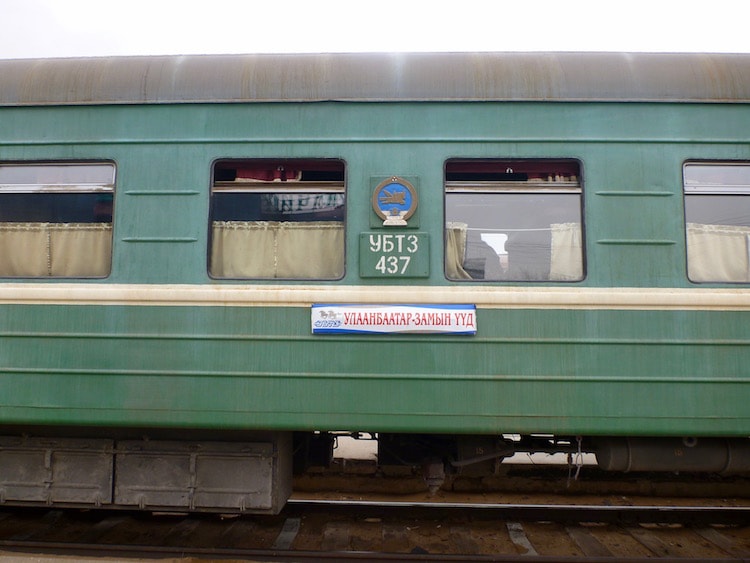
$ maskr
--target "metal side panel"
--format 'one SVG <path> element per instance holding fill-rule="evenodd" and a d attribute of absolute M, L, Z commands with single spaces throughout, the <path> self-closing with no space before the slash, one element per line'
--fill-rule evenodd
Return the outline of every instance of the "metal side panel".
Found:
<path fill-rule="evenodd" d="M 110 504 L 112 499 L 113 441 L 98 439 L 68 439 L 29 437 L 0 437 L 0 502 L 82 503 L 98 506 Z"/>
<path fill-rule="evenodd" d="M 289 493 L 279 495 L 280 490 L 286 490 L 291 479 L 282 469 L 289 463 L 279 463 L 279 458 L 291 457 L 290 447 L 279 448 L 276 440 L 265 442 L 242 442 L 121 441 L 117 445 L 116 455 L 115 502 L 119 505 L 146 508 L 174 508 L 192 510 L 236 510 L 246 512 L 279 512 Z"/>

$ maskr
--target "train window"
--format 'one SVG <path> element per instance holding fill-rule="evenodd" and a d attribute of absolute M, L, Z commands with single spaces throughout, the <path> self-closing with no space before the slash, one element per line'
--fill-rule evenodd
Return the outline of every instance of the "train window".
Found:
<path fill-rule="evenodd" d="M 455 159 L 447 161 L 445 168 L 445 197 L 446 231 L 445 270 L 447 278 L 453 280 L 564 281 L 583 280 L 582 203 L 579 162 L 569 160 L 471 160 Z"/>
<path fill-rule="evenodd" d="M 683 170 L 686 224 L 688 278 L 695 282 L 750 282 L 750 163 L 691 162 L 684 165 Z"/>
<path fill-rule="evenodd" d="M 211 238 L 209 265 L 210 275 L 217 278 L 252 279 L 340 279 L 344 273 L 345 169 L 343 161 L 324 159 L 254 159 L 218 161 L 214 167 L 211 194 Z"/>
<path fill-rule="evenodd" d="M 0 163 L 0 277 L 106 277 L 111 270 L 112 225 L 115 167 L 113 163 Z"/>

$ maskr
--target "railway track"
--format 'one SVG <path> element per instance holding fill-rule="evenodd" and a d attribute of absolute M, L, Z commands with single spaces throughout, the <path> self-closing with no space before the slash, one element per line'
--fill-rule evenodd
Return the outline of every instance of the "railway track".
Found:
<path fill-rule="evenodd" d="M 211 515 L 141 514 L 108 511 L 6 510 L 0 513 L 0 554 L 41 557 L 84 556 L 119 560 L 124 558 L 157 559 L 190 557 L 193 561 L 230 559 L 237 561 L 519 561 L 601 561 L 626 558 L 630 560 L 750 560 L 750 506 L 659 505 L 653 506 L 498 504 L 302 501 L 292 502 L 278 517 L 239 517 Z"/>

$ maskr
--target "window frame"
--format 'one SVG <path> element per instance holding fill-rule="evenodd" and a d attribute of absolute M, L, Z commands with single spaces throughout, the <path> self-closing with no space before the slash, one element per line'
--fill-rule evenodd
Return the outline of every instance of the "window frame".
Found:
<path fill-rule="evenodd" d="M 0 272 L 0 279 L 103 279 L 109 277 L 112 271 L 114 242 L 114 214 L 118 168 L 116 162 L 110 159 L 65 160 L 44 159 L 40 160 L 14 160 L 0 161 L 0 198 L 5 195 L 27 195 L 33 197 L 37 195 L 70 196 L 92 194 L 109 196 L 103 216 L 109 220 L 97 220 L 97 202 L 95 197 L 91 210 L 91 217 L 87 220 L 56 220 L 52 217 L 46 220 L 19 218 L 15 220 L 0 220 L 3 232 L 14 231 L 19 234 L 16 241 L 8 244 L 21 252 L 19 245 L 24 244 L 27 256 L 36 251 L 35 246 L 45 245 L 47 275 L 41 274 L 41 268 L 36 268 L 36 274 L 28 270 L 17 274 Z M 33 172 L 34 167 L 38 169 L 36 176 L 43 176 L 46 168 L 53 177 L 55 168 L 62 170 L 67 168 L 73 172 L 63 173 L 60 181 L 40 180 L 24 179 L 21 172 L 14 180 L 12 169 L 26 169 Z M 76 168 L 84 169 L 97 167 L 110 170 L 106 178 L 94 179 L 97 174 L 81 174 L 81 180 L 75 180 L 74 174 Z M 93 266 L 85 260 L 78 260 L 75 256 L 90 256 L 92 251 L 100 254 L 98 264 Z M 75 251 L 75 246 L 86 244 L 88 249 Z M 14 260 L 10 257 L 9 262 L 12 270 Z M 22 207 L 39 208 L 34 204 Z M 39 240 L 33 242 L 35 231 Z M 2 267 L 9 266 L 6 261 Z M 103 236 L 96 231 L 103 231 Z"/>
<path fill-rule="evenodd" d="M 444 224 L 445 232 L 444 273 L 446 280 L 454 282 L 504 283 L 580 283 L 586 279 L 586 264 L 584 211 L 583 164 L 580 159 L 567 157 L 512 158 L 505 157 L 485 158 L 453 157 L 445 160 L 443 180 Z M 452 193 L 466 193 L 496 195 L 512 195 L 577 194 L 578 232 L 574 235 L 580 248 L 580 260 L 574 265 L 581 273 L 553 275 L 551 263 L 549 275 L 544 278 L 532 278 L 511 275 L 509 256 L 504 266 L 508 276 L 487 278 L 485 269 L 484 278 L 464 277 L 451 277 L 449 273 L 451 257 L 449 248 L 449 198 Z M 569 176 L 569 181 L 562 178 L 541 179 L 527 177 L 542 173 L 538 171 L 548 168 L 556 168 L 561 172 L 576 172 Z M 452 164 L 460 168 L 470 168 L 474 166 L 478 172 L 456 172 L 450 170 Z M 494 228 L 482 228 L 483 231 L 497 230 L 504 232 L 525 230 L 517 228 L 500 229 Z M 474 173 L 479 179 L 454 179 L 462 174 L 467 177 Z M 503 176 L 503 173 L 520 178 L 489 178 L 493 176 Z M 549 251 L 551 255 L 554 243 L 550 242 Z M 479 229 L 467 225 L 467 231 Z M 529 230 L 543 230 L 539 227 Z M 486 174 L 488 179 L 480 179 Z M 549 231 L 555 223 L 550 223 Z M 561 224 L 568 224 L 561 219 Z M 505 171 L 497 172 L 504 167 Z"/>
<path fill-rule="evenodd" d="M 750 213 L 744 221 L 736 223 L 709 223 L 698 221 L 698 217 L 690 217 L 690 207 L 699 197 L 749 198 L 745 200 L 750 208 L 750 160 L 707 160 L 691 159 L 683 162 L 681 171 L 684 219 L 685 261 L 685 271 L 688 281 L 695 284 L 717 283 L 724 284 L 750 284 Z M 743 184 L 711 183 L 701 183 L 696 180 L 689 181 L 687 172 L 691 167 L 716 168 L 743 168 L 747 170 L 748 182 Z M 730 279 L 738 274 L 725 266 L 728 262 L 736 265 L 738 255 L 720 253 L 721 245 L 712 247 L 707 251 L 701 251 L 699 244 L 715 244 L 716 241 L 725 240 L 725 250 L 737 237 L 745 239 L 745 254 L 739 257 L 745 260 L 745 268 L 744 279 Z M 724 277 L 718 276 L 712 279 L 703 273 L 723 271 Z M 735 209 L 734 205 L 725 207 Z"/>
<path fill-rule="evenodd" d="M 238 158 L 218 158 L 211 163 L 211 182 L 209 191 L 208 244 L 207 271 L 210 278 L 217 280 L 249 281 L 338 281 L 346 275 L 346 259 L 347 187 L 347 163 L 343 158 L 313 157 L 242 157 Z M 216 224 L 232 222 L 279 223 L 266 228 L 275 230 L 277 238 L 284 230 L 290 237 L 296 228 L 303 230 L 317 222 L 321 231 L 331 230 L 340 244 L 333 243 L 341 248 L 333 261 L 340 260 L 340 269 L 330 276 L 276 275 L 277 271 L 274 266 L 274 275 L 223 275 L 224 266 L 216 266 L 215 259 L 225 263 L 224 258 L 216 258 L 217 248 L 220 243 L 217 239 L 221 234 Z M 300 212 L 300 216 L 310 216 L 306 219 L 285 221 L 278 219 L 217 219 L 215 194 L 256 195 L 269 195 L 275 197 L 280 194 L 296 196 L 332 195 L 341 194 L 341 204 L 329 208 L 333 210 L 340 208 L 340 219 L 335 216 L 327 221 L 316 221 L 313 216 L 321 210 L 313 208 L 306 213 Z M 217 180 L 217 173 L 223 165 L 225 171 L 234 165 L 236 174 L 242 164 L 249 166 L 280 165 L 289 166 L 293 171 L 297 165 L 300 174 L 320 172 L 340 177 L 335 179 L 321 180 L 299 178 L 278 180 L 251 179 Z M 307 234 L 324 244 L 325 233 L 308 232 Z M 297 238 L 304 240 L 306 234 L 301 232 Z M 276 213 L 283 215 L 283 205 Z M 274 253 L 278 246 L 274 242 Z M 246 229 L 253 228 L 247 224 Z"/>

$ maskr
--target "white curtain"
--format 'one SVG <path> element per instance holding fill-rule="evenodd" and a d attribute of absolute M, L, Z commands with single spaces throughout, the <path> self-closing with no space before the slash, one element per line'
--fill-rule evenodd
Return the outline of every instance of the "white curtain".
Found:
<path fill-rule="evenodd" d="M 446 224 L 446 246 L 445 267 L 446 277 L 453 280 L 468 279 L 472 279 L 463 267 L 465 256 L 467 240 L 467 223 L 450 222 Z"/>
<path fill-rule="evenodd" d="M 344 275 L 344 225 L 340 222 L 217 221 L 213 223 L 210 271 L 214 277 L 224 278 L 338 279 Z"/>
<path fill-rule="evenodd" d="M 583 258 L 582 233 L 580 223 L 551 224 L 551 251 L 549 280 L 554 281 L 578 281 L 583 279 Z M 472 279 L 463 266 L 465 258 L 467 239 L 467 224 L 455 222 L 446 224 L 446 276 L 450 279 L 458 280 L 463 279 Z M 536 281 L 544 281 L 540 279 Z"/>
<path fill-rule="evenodd" d="M 5 222 L 0 224 L 0 276 L 7 277 L 103 277 L 109 274 L 111 265 L 112 227 L 111 223 L 35 223 Z"/>
<path fill-rule="evenodd" d="M 583 260 L 582 233 L 580 223 L 551 224 L 551 244 L 550 281 L 578 281 L 583 279 Z"/>
<path fill-rule="evenodd" d="M 688 276 L 691 281 L 700 282 L 750 282 L 750 227 L 687 223 L 687 250 Z"/>

